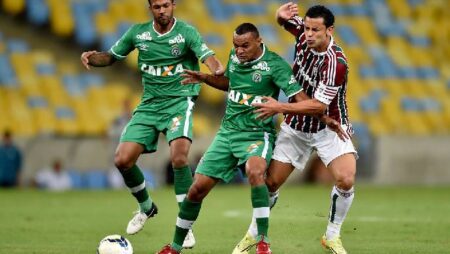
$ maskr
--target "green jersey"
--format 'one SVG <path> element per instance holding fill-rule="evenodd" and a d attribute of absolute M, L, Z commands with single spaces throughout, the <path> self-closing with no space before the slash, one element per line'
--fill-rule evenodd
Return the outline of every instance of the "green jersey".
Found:
<path fill-rule="evenodd" d="M 155 29 L 152 21 L 146 23 L 133 25 L 116 43 L 109 51 L 116 59 L 124 59 L 133 49 L 138 49 L 138 67 L 142 74 L 142 83 L 144 87 L 144 92 L 142 98 L 142 102 L 155 97 L 180 96 L 196 96 L 199 94 L 200 84 L 190 85 L 181 85 L 180 82 L 183 78 L 179 76 L 185 69 L 194 70 L 199 70 L 199 65 L 198 60 L 203 61 L 208 57 L 214 54 L 203 41 L 197 30 L 193 27 L 176 19 L 171 30 L 163 34 L 158 33 Z"/>
<path fill-rule="evenodd" d="M 250 106 L 253 103 L 261 103 L 263 96 L 269 96 L 278 99 L 280 88 L 287 96 L 291 97 L 302 90 L 295 78 L 289 64 L 277 54 L 269 50 L 263 44 L 263 53 L 259 58 L 250 62 L 240 63 L 233 48 L 231 51 L 225 74 L 229 79 L 229 86 L 226 112 L 222 122 L 222 126 L 235 130 L 246 131 L 262 131 L 275 133 L 275 128 L 271 118 L 263 120 L 261 119 L 256 119 L 255 107 Z"/>

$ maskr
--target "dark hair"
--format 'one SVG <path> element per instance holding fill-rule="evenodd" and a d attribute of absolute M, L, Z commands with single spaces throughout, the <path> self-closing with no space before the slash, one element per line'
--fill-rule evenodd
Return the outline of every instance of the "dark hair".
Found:
<path fill-rule="evenodd" d="M 333 26 L 334 22 L 335 19 L 333 14 L 329 9 L 322 5 L 317 5 L 310 7 L 307 11 L 304 17 L 314 18 L 318 18 L 322 17 L 324 19 L 324 23 L 327 28 L 331 26 Z"/>
<path fill-rule="evenodd" d="M 242 24 L 238 26 L 235 30 L 235 32 L 237 35 L 241 35 L 247 33 L 253 33 L 253 35 L 257 38 L 259 38 L 259 32 L 255 25 L 254 25 L 251 23 L 242 23 Z"/>
<path fill-rule="evenodd" d="M 152 0 L 148 0 L 148 3 L 151 5 Z M 171 0 L 172 3 L 174 3 L 174 0 Z"/>

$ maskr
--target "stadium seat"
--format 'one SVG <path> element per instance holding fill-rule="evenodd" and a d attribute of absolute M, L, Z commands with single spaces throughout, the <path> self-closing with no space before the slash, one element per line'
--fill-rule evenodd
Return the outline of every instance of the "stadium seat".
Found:
<path fill-rule="evenodd" d="M 103 189 L 108 187 L 107 179 L 106 174 L 103 170 L 90 170 L 86 172 L 85 172 L 84 176 L 85 180 L 85 187 L 91 189 Z"/>

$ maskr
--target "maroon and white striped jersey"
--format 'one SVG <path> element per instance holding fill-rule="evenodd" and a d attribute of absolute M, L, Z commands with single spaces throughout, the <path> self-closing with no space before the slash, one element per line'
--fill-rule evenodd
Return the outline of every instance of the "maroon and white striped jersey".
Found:
<path fill-rule="evenodd" d="M 311 98 L 315 98 L 328 106 L 325 114 L 343 124 L 349 124 L 348 113 L 346 101 L 347 78 L 348 70 L 347 60 L 341 48 L 336 44 L 332 37 L 326 52 L 318 52 L 307 47 L 306 36 L 304 33 L 304 24 L 302 18 L 296 16 L 284 24 L 284 28 L 296 37 L 295 54 L 293 69 L 294 75 L 306 94 Z M 325 124 L 321 122 L 316 118 L 305 115 L 295 115 L 287 114 L 284 121 L 292 128 L 307 133 L 314 133 L 325 128 Z"/>

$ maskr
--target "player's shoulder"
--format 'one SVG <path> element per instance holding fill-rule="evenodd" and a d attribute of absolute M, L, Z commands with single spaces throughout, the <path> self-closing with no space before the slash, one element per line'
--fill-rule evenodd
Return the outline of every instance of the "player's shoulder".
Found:
<path fill-rule="evenodd" d="M 333 53 L 331 56 L 332 59 L 333 57 L 339 66 L 339 64 L 347 66 L 348 65 L 347 60 L 347 58 L 345 54 L 343 49 L 338 44 L 334 43 L 331 48 L 331 49 Z"/>

